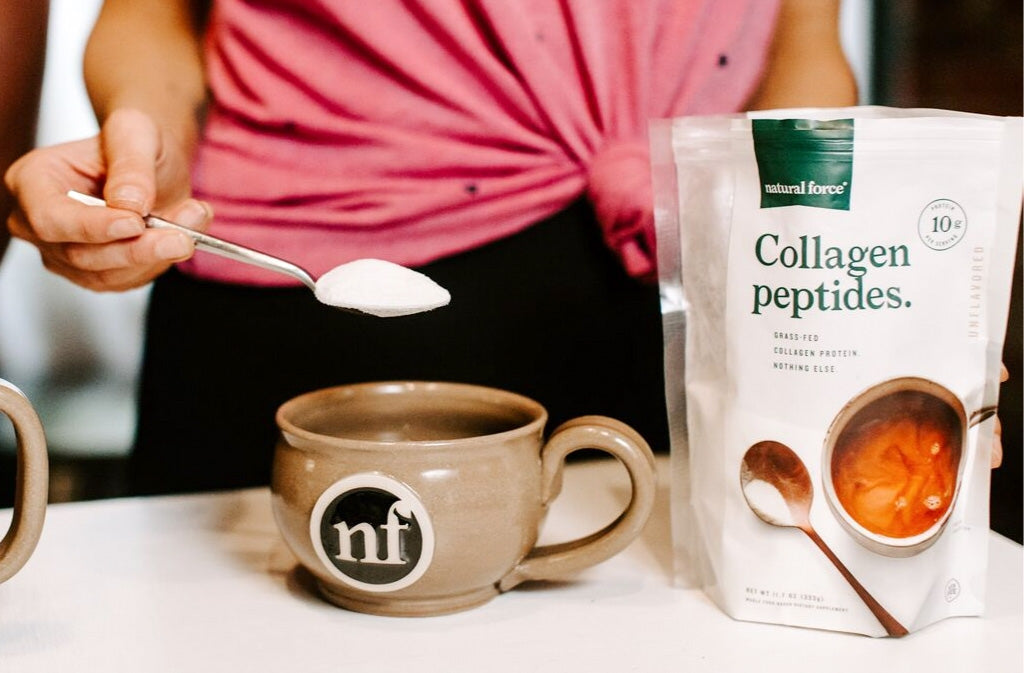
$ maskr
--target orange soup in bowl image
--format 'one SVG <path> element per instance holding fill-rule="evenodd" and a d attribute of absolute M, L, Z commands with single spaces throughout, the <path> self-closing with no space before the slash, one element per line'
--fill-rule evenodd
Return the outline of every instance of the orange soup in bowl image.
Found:
<path fill-rule="evenodd" d="M 886 381 L 870 388 L 851 400 L 834 419 L 825 441 L 823 468 L 826 497 L 837 519 L 862 545 L 880 554 L 898 557 L 910 556 L 927 548 L 938 538 L 953 509 L 960 481 L 968 420 L 961 402 L 950 390 L 928 379 L 904 377 Z"/>

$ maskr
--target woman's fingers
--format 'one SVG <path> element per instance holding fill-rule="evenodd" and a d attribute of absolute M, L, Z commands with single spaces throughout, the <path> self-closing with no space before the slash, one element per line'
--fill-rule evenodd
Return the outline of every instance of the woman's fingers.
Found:
<path fill-rule="evenodd" d="M 991 468 L 996 468 L 1001 465 L 1003 456 L 1003 451 L 1001 438 L 1002 428 L 1000 419 L 996 416 L 994 435 L 991 453 Z"/>
<path fill-rule="evenodd" d="M 159 213 L 161 218 L 198 231 L 205 231 L 212 220 L 213 214 L 212 208 L 206 202 L 191 198 L 185 200 L 173 207 Z"/>
<path fill-rule="evenodd" d="M 154 206 L 157 193 L 156 167 L 161 151 L 160 133 L 149 116 L 137 110 L 126 108 L 113 110 L 104 123 L 101 136 L 107 174 L 103 196 L 110 207 L 127 209 L 142 215 L 148 214 Z"/>
<path fill-rule="evenodd" d="M 106 243 L 139 236 L 146 228 L 141 216 L 131 211 L 90 206 L 78 203 L 64 194 L 54 196 L 45 207 L 34 202 L 26 203 L 24 211 L 15 211 L 10 218 L 8 226 L 12 234 L 33 244 L 46 243 L 65 243 L 69 242 L 93 244 Z"/>
<path fill-rule="evenodd" d="M 993 469 L 1000 466 L 1003 458 L 1002 435 L 1002 425 L 998 415 L 995 420 L 994 435 L 991 453 L 991 466 Z M 1009 372 L 1004 362 L 1001 366 L 1000 382 L 1006 382 L 1009 378 Z"/>
<path fill-rule="evenodd" d="M 187 236 L 179 232 L 166 230 L 147 230 L 143 235 L 102 245 L 82 244 L 64 244 L 61 251 L 54 251 L 54 256 L 62 258 L 69 266 L 77 268 L 84 272 L 92 272 L 113 271 L 138 267 L 160 267 L 169 262 L 181 261 L 190 257 L 194 249 L 193 241 Z"/>
<path fill-rule="evenodd" d="M 98 291 L 120 291 L 144 285 L 168 268 L 171 263 L 187 259 L 194 251 L 193 242 L 188 236 L 176 231 L 149 229 L 136 238 L 101 244 L 69 243 L 38 243 L 44 266 L 49 270 L 62 276 L 83 287 Z"/>

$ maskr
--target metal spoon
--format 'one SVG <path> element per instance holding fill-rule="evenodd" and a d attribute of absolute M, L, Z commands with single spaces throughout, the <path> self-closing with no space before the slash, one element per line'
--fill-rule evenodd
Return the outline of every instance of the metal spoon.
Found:
<path fill-rule="evenodd" d="M 875 600 L 831 550 L 814 530 L 810 522 L 810 512 L 813 495 L 813 487 L 808 470 L 797 454 L 786 445 L 773 441 L 762 441 L 752 446 L 746 453 L 741 464 L 740 477 L 741 488 L 749 506 L 757 516 L 767 523 L 778 526 L 799 528 L 816 544 L 835 566 L 873 613 L 890 636 L 899 637 L 906 635 L 909 631 Z M 787 505 L 792 520 L 785 521 L 764 510 L 764 503 L 759 502 L 750 485 L 757 481 L 766 482 L 775 488 Z"/>
<path fill-rule="evenodd" d="M 253 265 L 290 276 L 302 282 L 311 290 L 316 291 L 316 284 L 311 274 L 304 269 L 292 263 L 265 253 L 214 237 L 152 215 L 144 217 L 145 225 L 154 228 L 175 230 L 185 234 L 193 240 L 197 248 L 236 261 Z M 106 202 L 102 199 L 71 190 L 67 196 L 87 205 L 106 206 Z"/>
<path fill-rule="evenodd" d="M 343 310 L 380 317 L 396 317 L 430 310 L 446 305 L 451 298 L 448 292 L 421 273 L 396 264 L 374 259 L 355 260 L 334 268 L 315 280 L 309 272 L 295 264 L 262 252 L 206 234 L 149 214 L 143 219 L 148 227 L 174 230 L 189 236 L 195 243 L 196 248 L 234 260 L 286 275 L 299 280 L 312 291 L 319 301 Z M 86 205 L 106 206 L 106 202 L 100 198 L 69 190 L 68 196 Z M 369 281 L 365 280 L 367 272 L 377 274 Z M 415 286 L 419 293 L 409 294 Z M 352 290 L 358 295 L 353 297 Z"/>

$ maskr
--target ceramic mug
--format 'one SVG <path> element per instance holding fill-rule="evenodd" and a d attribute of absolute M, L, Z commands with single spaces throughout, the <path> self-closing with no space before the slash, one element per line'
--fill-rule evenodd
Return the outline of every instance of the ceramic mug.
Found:
<path fill-rule="evenodd" d="M 0 543 L 0 584 L 10 578 L 25 564 L 35 548 L 42 531 L 48 494 L 48 463 L 45 437 L 41 423 L 28 399 L 16 387 L 0 378 L 0 411 L 11 420 L 17 439 L 17 465 L 15 499 L 10 527 Z"/>
<path fill-rule="evenodd" d="M 466 384 L 430 382 L 380 382 L 337 387 L 306 393 L 281 405 L 276 417 L 280 432 L 273 465 L 272 500 L 274 515 L 284 540 L 316 581 L 322 595 L 336 605 L 356 611 L 395 616 L 419 616 L 449 613 L 475 607 L 526 580 L 562 578 L 617 554 L 639 535 L 652 509 L 656 484 L 653 455 L 647 443 L 629 427 L 608 417 L 586 416 L 564 423 L 545 441 L 543 434 L 548 414 L 538 402 L 510 392 Z M 632 481 L 631 499 L 618 519 L 597 533 L 562 545 L 536 546 L 539 529 L 550 502 L 558 495 L 565 456 L 581 447 L 607 452 L 624 464 Z"/>

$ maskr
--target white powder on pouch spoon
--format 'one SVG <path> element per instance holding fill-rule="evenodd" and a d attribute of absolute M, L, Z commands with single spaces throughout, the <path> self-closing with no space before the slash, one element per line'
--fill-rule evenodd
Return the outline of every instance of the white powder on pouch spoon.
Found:
<path fill-rule="evenodd" d="M 750 506 L 767 522 L 777 526 L 796 526 L 795 521 L 788 504 L 777 487 L 770 483 L 759 479 L 754 479 L 743 486 L 743 492 Z"/>
<path fill-rule="evenodd" d="M 423 274 L 403 266 L 379 259 L 360 259 L 339 266 L 327 272 L 316 281 L 316 297 L 325 304 L 342 308 L 352 309 L 379 317 L 392 317 L 413 314 L 437 308 L 450 303 L 450 295 L 448 291 Z"/>

